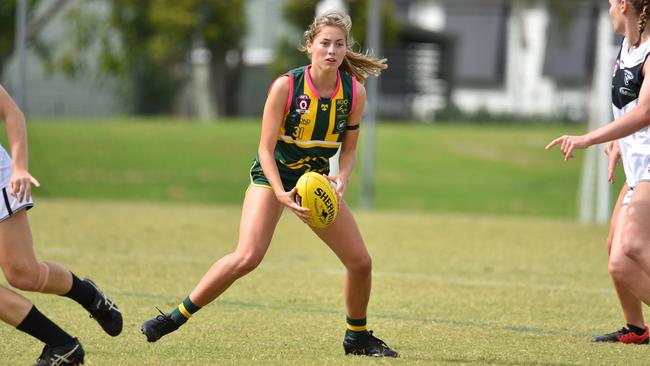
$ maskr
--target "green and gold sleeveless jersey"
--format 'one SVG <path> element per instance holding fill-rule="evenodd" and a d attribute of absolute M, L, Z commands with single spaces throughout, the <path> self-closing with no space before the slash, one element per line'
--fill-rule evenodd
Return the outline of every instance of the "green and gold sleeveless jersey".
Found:
<path fill-rule="evenodd" d="M 310 66 L 304 66 L 292 70 L 284 75 L 290 78 L 289 98 L 286 105 L 284 119 L 280 129 L 274 155 L 285 190 L 290 190 L 301 175 L 306 172 L 313 171 L 325 174 L 329 173 L 329 158 L 335 154 L 343 141 L 348 121 L 348 117 L 355 105 L 356 84 L 355 79 L 344 71 L 338 71 L 338 82 L 331 96 L 320 96 L 313 85 L 308 72 Z M 254 184 L 269 186 L 268 182 L 264 176 L 257 158 L 251 170 L 251 178 Z"/>

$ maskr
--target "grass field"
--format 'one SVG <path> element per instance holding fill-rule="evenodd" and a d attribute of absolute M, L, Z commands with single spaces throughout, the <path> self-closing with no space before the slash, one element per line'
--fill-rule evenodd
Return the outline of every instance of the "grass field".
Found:
<path fill-rule="evenodd" d="M 31 171 L 43 184 L 36 192 L 37 207 L 29 213 L 39 258 L 61 262 L 81 276 L 90 276 L 119 304 L 124 313 L 125 332 L 115 339 L 105 336 L 82 309 L 63 297 L 27 294 L 41 310 L 82 340 L 87 353 L 87 365 L 342 365 L 388 364 L 419 365 L 590 365 L 645 364 L 650 352 L 647 347 L 590 344 L 590 335 L 616 330 L 623 321 L 606 271 L 605 226 L 580 226 L 574 222 L 581 157 L 564 164 L 558 152 L 545 152 L 542 147 L 556 135 L 581 132 L 581 126 L 463 125 L 381 124 L 378 129 L 376 165 L 376 211 L 358 211 L 360 175 L 358 167 L 346 197 L 354 209 L 374 260 L 374 282 L 369 314 L 369 328 L 403 355 L 399 360 L 382 360 L 344 356 L 341 345 L 345 318 L 342 295 L 343 266 L 296 217 L 285 213 L 266 259 L 255 272 L 241 280 L 214 303 L 199 312 L 184 328 L 154 344 L 148 344 L 140 333 L 140 323 L 156 314 L 155 305 L 168 312 L 183 299 L 210 265 L 235 247 L 241 200 L 248 181 L 248 170 L 257 148 L 259 125 L 252 120 L 206 125 L 169 121 L 126 120 L 89 123 L 70 121 L 29 123 Z M 40 343 L 7 326 L 0 326 L 0 365 L 31 364 L 40 352 Z"/>
<path fill-rule="evenodd" d="M 385 123 L 378 126 L 375 176 L 375 206 L 380 209 L 432 212 L 457 212 L 574 218 L 576 214 L 576 195 L 583 153 L 579 152 L 576 159 L 568 163 L 563 162 L 558 151 L 548 152 L 542 149 L 550 139 L 564 133 L 579 133 L 582 127 L 531 125 L 453 125 L 391 124 Z M 164 121 L 128 120 L 90 123 L 63 121 L 29 123 L 31 171 L 43 184 L 38 193 L 41 197 L 107 199 L 240 204 L 243 191 L 248 183 L 248 171 L 256 153 L 259 136 L 259 124 L 254 121 L 232 121 L 211 125 Z M 359 202 L 361 156 L 346 197 L 353 207 Z"/>
<path fill-rule="evenodd" d="M 38 256 L 66 264 L 81 276 L 90 276 L 112 296 L 124 312 L 125 325 L 123 334 L 114 339 L 102 334 L 100 328 L 79 307 L 62 297 L 28 294 L 38 307 L 83 341 L 87 354 L 87 365 L 247 365 L 254 364 L 287 365 L 365 365 L 370 364 L 423 365 L 647 365 L 650 347 L 589 343 L 590 335 L 619 328 L 622 321 L 606 270 L 604 245 L 605 227 L 577 225 L 568 220 L 474 214 L 411 213 L 401 211 L 359 212 L 357 217 L 374 260 L 374 281 L 368 323 L 380 338 L 402 353 L 401 359 L 382 360 L 344 356 L 340 345 L 345 325 L 341 291 L 343 271 L 336 258 L 294 217 L 285 213 L 265 262 L 253 273 L 236 283 L 221 299 L 200 311 L 179 331 L 154 344 L 147 344 L 139 330 L 142 321 L 157 314 L 154 305 L 168 311 L 186 295 L 212 262 L 235 247 L 239 206 L 40 199 L 30 214 Z M 38 342 L 8 326 L 0 326 L 0 365 L 27 365 L 41 352 Z"/>

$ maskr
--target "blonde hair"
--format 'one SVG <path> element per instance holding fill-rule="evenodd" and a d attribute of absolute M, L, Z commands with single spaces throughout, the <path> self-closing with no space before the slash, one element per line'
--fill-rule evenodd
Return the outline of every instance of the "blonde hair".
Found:
<path fill-rule="evenodd" d="M 346 35 L 346 54 L 340 68 L 355 77 L 362 83 L 370 76 L 379 76 L 382 70 L 388 67 L 386 63 L 387 59 L 383 58 L 381 59 L 373 57 L 367 51 L 363 53 L 354 51 L 353 47 L 356 43 L 352 37 L 351 32 L 352 22 L 350 16 L 338 11 L 329 11 L 315 18 L 313 22 L 303 34 L 303 43 L 299 46 L 299 50 L 303 52 L 307 51 L 307 42 L 312 43 L 323 27 L 329 26 L 333 26 L 343 30 Z"/>
<path fill-rule="evenodd" d="M 647 22 L 650 17 L 650 0 L 628 0 L 634 9 L 639 15 L 639 19 L 637 27 L 639 33 L 639 37 L 637 41 L 633 46 L 638 47 L 641 41 L 641 36 L 645 30 Z"/>

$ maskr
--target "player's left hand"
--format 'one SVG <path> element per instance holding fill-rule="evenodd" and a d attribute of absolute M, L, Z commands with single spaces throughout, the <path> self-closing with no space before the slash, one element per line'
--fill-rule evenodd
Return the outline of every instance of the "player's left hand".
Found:
<path fill-rule="evenodd" d="M 14 169 L 11 176 L 9 186 L 9 190 L 11 195 L 15 197 L 21 202 L 25 201 L 30 199 L 31 195 L 31 186 L 40 187 L 40 184 L 37 179 L 32 176 L 27 170 Z"/>
<path fill-rule="evenodd" d="M 339 208 L 341 203 L 343 199 L 344 194 L 347 188 L 347 179 L 344 178 L 339 175 L 340 176 L 330 176 L 324 175 L 325 178 L 329 181 L 335 184 L 335 191 L 337 195 L 337 201 Z"/>
<path fill-rule="evenodd" d="M 608 159 L 608 181 L 613 184 L 614 182 L 615 169 L 617 164 L 621 157 L 621 153 L 619 144 L 617 140 L 611 141 L 607 143 L 604 149 L 604 152 Z"/>
<path fill-rule="evenodd" d="M 585 135 L 577 136 L 564 135 L 550 142 L 545 148 L 547 150 L 551 148 L 556 145 L 560 145 L 561 150 L 564 156 L 564 161 L 568 160 L 573 157 L 573 151 L 576 149 L 582 148 L 581 149 L 589 147 L 590 145 Z"/>

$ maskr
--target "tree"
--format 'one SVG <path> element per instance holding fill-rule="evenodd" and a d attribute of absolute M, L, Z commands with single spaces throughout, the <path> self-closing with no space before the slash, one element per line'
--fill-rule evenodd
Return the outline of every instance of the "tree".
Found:
<path fill-rule="evenodd" d="M 124 89 L 125 102 L 129 103 L 133 112 L 137 114 L 156 114 L 172 112 L 184 86 L 190 75 L 190 54 L 195 47 L 205 47 L 211 51 L 212 82 L 218 111 L 228 114 L 234 112 L 234 102 L 242 65 L 242 40 L 246 30 L 244 8 L 244 0 L 114 0 L 108 5 L 104 1 L 96 0 L 96 9 L 90 8 L 87 0 L 77 5 L 77 11 L 71 16 L 70 23 L 72 27 L 83 28 L 89 19 L 96 19 L 94 32 L 76 32 L 74 45 L 68 49 L 60 63 L 64 68 L 72 72 L 83 68 L 83 52 L 100 43 L 99 68 L 101 72 L 117 76 L 127 85 Z M 106 14 L 97 11 L 101 6 L 108 6 Z"/>
<path fill-rule="evenodd" d="M 48 48 L 37 38 L 42 30 L 54 16 L 64 8 L 67 0 L 57 0 L 52 2 L 48 2 L 36 0 L 29 0 L 28 3 L 29 10 L 28 14 L 27 35 L 27 41 L 40 56 L 47 59 L 49 52 Z M 0 76 L 2 76 L 7 62 L 14 52 L 15 44 L 16 12 L 17 4 L 17 0 L 2 0 L 0 3 Z M 40 9 L 41 5 L 46 6 L 46 8 Z"/>

